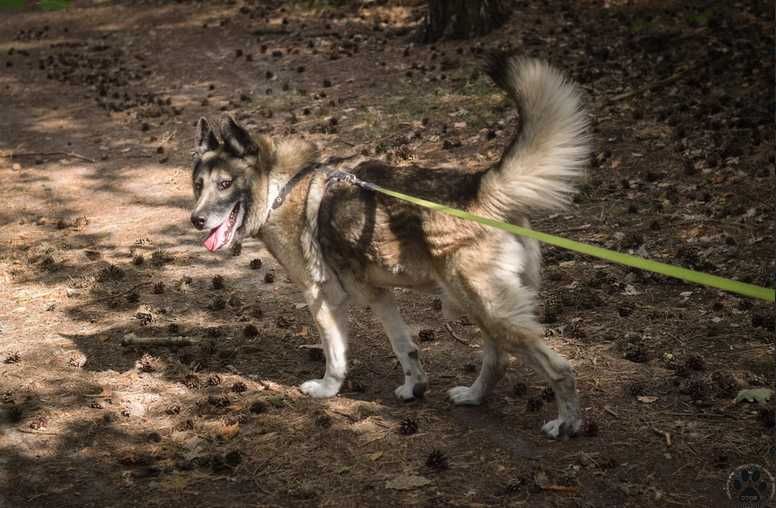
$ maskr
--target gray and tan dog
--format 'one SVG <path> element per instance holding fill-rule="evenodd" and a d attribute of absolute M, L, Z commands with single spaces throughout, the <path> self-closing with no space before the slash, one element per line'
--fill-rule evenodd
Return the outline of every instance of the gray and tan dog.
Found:
<path fill-rule="evenodd" d="M 442 289 L 447 307 L 470 316 L 482 330 L 485 342 L 481 373 L 472 385 L 451 388 L 448 393 L 454 404 L 479 405 L 503 376 L 510 354 L 523 354 L 550 383 L 558 400 L 559 416 L 542 427 L 550 438 L 573 436 L 580 428 L 574 371 L 568 361 L 544 344 L 542 328 L 534 317 L 540 278 L 540 251 L 537 242 L 408 204 L 311 170 L 319 155 L 313 144 L 299 140 L 274 141 L 265 137 L 252 137 L 230 117 L 222 124 L 220 141 L 204 118 L 198 122 L 193 182 L 196 204 L 191 219 L 197 229 L 209 231 L 205 245 L 211 251 L 222 249 L 241 237 L 257 236 L 303 290 L 319 331 L 326 360 L 324 377 L 304 382 L 300 390 L 314 397 L 336 396 L 346 375 L 347 326 L 346 304 L 353 299 L 369 305 L 382 323 L 404 372 L 404 383 L 394 391 L 401 400 L 423 396 L 428 382 L 409 328 L 399 314 L 390 288 Z M 528 226 L 528 214 L 535 210 L 561 209 L 567 204 L 589 156 L 586 116 L 581 108 L 579 90 L 556 70 L 539 60 L 495 57 L 488 70 L 494 81 L 517 102 L 522 127 L 496 166 L 481 173 L 411 167 L 390 167 L 378 161 L 364 162 L 349 171 L 362 180 L 460 208 L 487 217 Z"/>

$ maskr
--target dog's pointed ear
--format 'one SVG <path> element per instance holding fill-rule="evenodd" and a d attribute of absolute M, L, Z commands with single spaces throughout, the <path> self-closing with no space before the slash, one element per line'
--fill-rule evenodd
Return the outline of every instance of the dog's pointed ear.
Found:
<path fill-rule="evenodd" d="M 259 152 L 259 147 L 248 132 L 236 122 L 232 116 L 228 115 L 224 120 L 222 126 L 222 135 L 225 147 L 229 152 L 238 157 L 257 156 Z"/>
<path fill-rule="evenodd" d="M 219 144 L 218 140 L 205 117 L 201 117 L 198 121 L 196 126 L 195 145 L 195 153 L 201 156 L 208 151 L 215 150 Z"/>

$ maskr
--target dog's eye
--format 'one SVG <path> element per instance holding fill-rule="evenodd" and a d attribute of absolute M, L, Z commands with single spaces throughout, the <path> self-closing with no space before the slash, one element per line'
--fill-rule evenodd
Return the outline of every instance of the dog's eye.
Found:
<path fill-rule="evenodd" d="M 194 185 L 195 192 L 199 193 L 200 192 L 201 192 L 203 187 L 203 183 L 201 179 L 199 180 L 197 180 Z"/>
<path fill-rule="evenodd" d="M 217 185 L 219 190 L 221 191 L 225 190 L 231 186 L 232 182 L 232 180 L 223 180 L 217 183 Z"/>

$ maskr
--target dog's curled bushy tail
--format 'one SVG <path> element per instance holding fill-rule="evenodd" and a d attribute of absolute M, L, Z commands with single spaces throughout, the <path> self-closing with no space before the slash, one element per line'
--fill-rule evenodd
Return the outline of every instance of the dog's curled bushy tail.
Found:
<path fill-rule="evenodd" d="M 560 72 L 543 61 L 519 57 L 491 56 L 486 70 L 496 84 L 507 92 L 517 105 L 520 118 L 520 129 L 504 154 L 498 166 L 484 174 L 478 200 L 488 214 L 503 219 L 541 209 L 559 209 L 566 206 L 575 190 L 575 185 L 583 175 L 590 153 L 587 116 L 582 109 L 580 91 L 575 84 L 565 79 Z"/>

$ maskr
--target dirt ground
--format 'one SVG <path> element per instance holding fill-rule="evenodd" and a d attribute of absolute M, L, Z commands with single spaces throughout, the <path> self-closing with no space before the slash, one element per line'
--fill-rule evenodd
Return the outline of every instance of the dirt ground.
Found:
<path fill-rule="evenodd" d="M 435 295 L 398 292 L 403 313 L 416 329 L 431 383 L 425 400 L 402 404 L 391 395 L 402 376 L 389 344 L 367 308 L 352 309 L 351 373 L 340 397 L 311 401 L 295 387 L 322 372 L 316 332 L 299 293 L 257 240 L 245 241 L 241 253 L 209 254 L 188 222 L 193 124 L 198 117 L 233 113 L 254 131 L 315 139 L 326 155 L 362 153 L 398 164 L 457 165 L 474 170 L 494 163 L 519 121 L 512 105 L 477 71 L 481 52 L 498 47 L 547 58 L 583 86 L 596 140 L 588 180 L 569 212 L 534 218 L 540 230 L 770 287 L 776 283 L 774 205 L 773 4 L 766 2 L 522 0 L 503 29 L 478 40 L 419 45 L 412 42 L 423 13 L 421 2 L 77 2 L 60 13 L 30 9 L 0 15 L 0 507 L 226 506 L 731 506 L 724 485 L 735 466 L 755 462 L 776 473 L 774 405 L 733 403 L 737 390 L 776 384 L 774 306 L 546 247 L 542 316 L 549 343 L 570 358 L 577 371 L 585 423 L 584 435 L 566 442 L 549 442 L 538 429 L 557 412 L 544 382 L 518 358 L 491 400 L 480 408 L 455 408 L 444 398 L 447 387 L 472 382 L 479 364 L 478 330 L 466 320 L 445 323 Z M 182 337 L 175 346 L 131 345 L 133 339 Z"/>

